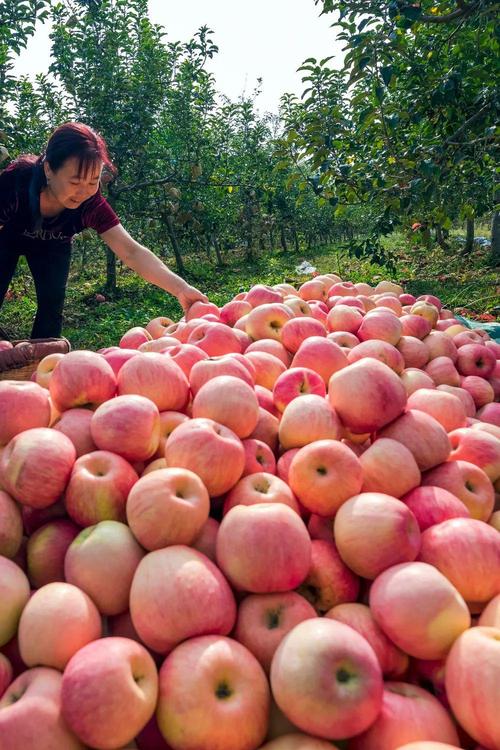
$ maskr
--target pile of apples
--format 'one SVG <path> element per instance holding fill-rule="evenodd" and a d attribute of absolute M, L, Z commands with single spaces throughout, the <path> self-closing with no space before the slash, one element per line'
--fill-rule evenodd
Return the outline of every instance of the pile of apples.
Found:
<path fill-rule="evenodd" d="M 500 750 L 500 347 L 483 330 L 469 331 L 432 295 L 415 298 L 390 281 L 354 284 L 327 273 L 301 284 L 256 285 L 224 305 L 196 302 L 178 323 L 161 317 L 126 332 L 115 348 L 50 355 L 40 362 L 32 382 L 0 381 L 0 750 L 115 750 L 133 746 L 143 750 L 412 750 Z"/>

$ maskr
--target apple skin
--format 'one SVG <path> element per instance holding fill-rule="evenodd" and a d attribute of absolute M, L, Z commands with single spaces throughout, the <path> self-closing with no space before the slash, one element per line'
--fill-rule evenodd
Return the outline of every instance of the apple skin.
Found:
<path fill-rule="evenodd" d="M 469 511 L 472 518 L 483 521 L 488 521 L 494 509 L 494 489 L 490 480 L 483 470 L 474 464 L 460 460 L 451 460 L 437 466 L 423 475 L 422 480 L 423 487 L 428 485 L 442 487 L 460 499 Z"/>
<path fill-rule="evenodd" d="M 286 371 L 286 367 L 280 358 L 267 352 L 253 351 L 244 353 L 246 360 L 254 366 L 255 370 L 255 384 L 263 387 L 271 391 L 276 381 L 280 375 Z"/>
<path fill-rule="evenodd" d="M 446 655 L 455 639 L 470 626 L 470 614 L 466 604 L 461 595 L 442 573 L 432 566 L 421 562 L 410 562 L 393 566 L 382 573 L 376 578 L 370 589 L 369 604 L 373 617 L 379 626 L 395 645 L 411 656 L 422 659 L 439 659 Z M 446 623 L 446 628 L 442 627 L 439 623 Z"/>
<path fill-rule="evenodd" d="M 49 383 L 49 390 L 51 398 L 58 411 L 62 412 L 69 408 L 86 406 L 94 408 L 115 395 L 117 386 L 116 378 L 112 368 L 102 355 L 89 351 L 82 350 L 69 352 L 56 365 Z"/>
<path fill-rule="evenodd" d="M 458 351 L 457 362 L 457 368 L 460 374 L 464 376 L 474 375 L 488 379 L 492 374 L 496 364 L 496 358 L 494 352 L 481 344 L 476 344 L 472 343 L 460 347 Z"/>
<path fill-rule="evenodd" d="M 323 337 L 313 336 L 303 341 L 295 354 L 291 363 L 292 367 L 304 367 L 312 370 L 318 373 L 322 378 L 327 387 L 329 380 L 333 373 L 347 366 L 348 364 L 346 355 L 338 344 Z"/>
<path fill-rule="evenodd" d="M 343 739 L 362 732 L 374 722 L 381 708 L 383 687 L 382 673 L 374 651 L 365 639 L 354 630 L 340 622 L 324 618 L 315 618 L 298 624 L 283 639 L 275 652 L 271 666 L 270 678 L 273 695 L 278 705 L 290 721 L 301 730 L 324 739 Z"/>
<path fill-rule="evenodd" d="M 458 397 L 452 394 L 437 389 L 428 389 L 422 388 L 408 397 L 407 408 L 422 411 L 428 414 L 438 421 L 443 427 L 447 433 L 466 426 L 466 417 L 467 417 L 464 405 Z"/>
<path fill-rule="evenodd" d="M 0 652 L 0 699 L 1 699 L 7 688 L 13 680 L 13 669 L 11 663 L 8 658 L 4 654 Z M 0 720 L 0 726 L 1 724 L 1 718 Z"/>
<path fill-rule="evenodd" d="M 261 406 L 259 408 L 259 417 L 257 425 L 250 438 L 260 440 L 268 445 L 273 452 L 277 452 L 279 443 L 279 418 L 265 408 Z"/>
<path fill-rule="evenodd" d="M 196 394 L 193 401 L 192 412 L 193 418 L 206 418 L 211 419 L 229 428 L 241 439 L 249 437 L 257 425 L 259 404 L 254 389 L 240 379 L 230 376 L 218 376 L 205 383 Z"/>
<path fill-rule="evenodd" d="M 230 509 L 221 522 L 217 536 L 216 554 L 217 564 L 234 588 L 252 593 L 273 593 L 289 591 L 297 587 L 306 578 L 311 562 L 311 541 L 305 525 L 296 512 L 283 503 L 263 503 L 249 506 L 238 505 Z M 276 538 L 280 540 L 279 547 L 275 543 Z"/>
<path fill-rule="evenodd" d="M 74 408 L 67 410 L 61 414 L 57 421 L 52 424 L 53 429 L 61 432 L 67 436 L 72 442 L 76 451 L 77 458 L 85 454 L 98 449 L 92 438 L 90 426 L 94 412 L 90 410 L 81 408 Z"/>
<path fill-rule="evenodd" d="M 477 413 L 478 418 L 482 421 L 490 424 L 495 425 L 500 428 L 500 403 L 497 402 L 493 403 L 494 402 L 487 404 L 479 409 Z"/>
<path fill-rule="evenodd" d="M 375 359 L 385 364 L 396 373 L 400 375 L 403 371 L 405 367 L 405 361 L 403 356 L 395 346 L 384 341 L 376 339 L 362 342 L 350 350 L 347 355 L 348 364 L 367 358 Z"/>
<path fill-rule="evenodd" d="M 29 537 L 27 545 L 27 564 L 28 576 L 33 587 L 39 588 L 49 583 L 65 580 L 64 571 L 64 560 L 68 548 L 81 530 L 71 521 L 64 519 L 59 519 L 50 522 L 40 527 Z"/>
<path fill-rule="evenodd" d="M 210 419 L 202 418 L 194 418 L 178 426 L 166 441 L 165 454 L 167 465 L 191 470 L 198 475 L 205 485 L 211 497 L 217 497 L 230 490 L 242 476 L 245 464 L 245 453 L 241 442 L 237 435 L 230 429 Z"/>
<path fill-rule="evenodd" d="M 424 532 L 419 557 L 421 561 L 431 564 L 441 571 L 455 587 L 467 602 L 486 604 L 496 595 L 500 593 L 500 534 L 486 523 L 474 519 L 454 518 L 433 526 Z"/>
<path fill-rule="evenodd" d="M 373 339 L 379 339 L 396 346 L 402 334 L 402 325 L 396 314 L 376 310 L 366 314 L 363 319 L 356 333 L 357 337 L 362 341 Z"/>
<path fill-rule="evenodd" d="M 248 506 L 263 503 L 283 503 L 292 508 L 295 512 L 300 513 L 298 502 L 286 482 L 274 475 L 263 472 L 258 472 L 242 478 L 238 482 L 227 495 L 223 507 L 223 515 L 226 515 L 230 509 L 237 505 L 244 505 Z"/>
<path fill-rule="evenodd" d="M 486 748 L 496 748 L 500 746 L 500 726 L 498 720 L 498 685 L 500 681 L 500 628 L 473 627 L 461 635 L 454 644 L 447 658 L 445 676 L 446 693 L 453 712 L 460 724 L 471 737 Z"/>
<path fill-rule="evenodd" d="M 268 675 L 272 658 L 279 644 L 285 635 L 296 625 L 304 620 L 317 617 L 316 612 L 310 603 L 298 593 L 290 592 L 263 594 L 251 594 L 245 597 L 239 606 L 237 620 L 233 633 L 233 637 L 250 651 L 257 659 Z"/>
<path fill-rule="evenodd" d="M 40 509 L 48 507 L 59 499 L 66 487 L 76 459 L 76 451 L 70 439 L 61 433 L 48 428 L 32 428 L 15 436 L 0 453 L 0 486 L 10 495 L 21 504 Z"/>
<path fill-rule="evenodd" d="M 246 750 L 253 750 L 261 745 L 266 734 L 269 715 L 270 695 L 269 687 L 265 674 L 257 660 L 243 645 L 232 639 L 219 636 L 201 636 L 180 644 L 165 660 L 159 672 L 159 696 L 156 714 L 159 728 L 167 743 L 175 750 Z"/>
<path fill-rule="evenodd" d="M 286 322 L 294 318 L 293 311 L 283 304 L 277 303 L 266 303 L 255 307 L 248 315 L 245 326 L 245 331 L 253 340 L 264 339 L 274 339 L 281 342 L 281 337 L 282 329 Z"/>
<path fill-rule="evenodd" d="M 236 352 L 241 352 L 241 344 L 235 329 L 214 320 L 204 320 L 191 332 L 187 340 L 187 343 L 196 345 L 210 356 L 220 356 Z"/>
<path fill-rule="evenodd" d="M 286 407 L 292 400 L 305 394 L 314 394 L 322 397 L 326 397 L 326 390 L 324 382 L 320 375 L 314 371 L 303 367 L 291 367 L 280 375 L 277 379 L 273 387 L 273 398 L 275 406 L 280 412 L 284 411 Z"/>
<path fill-rule="evenodd" d="M 279 428 L 279 439 L 281 447 L 286 450 L 301 447 L 318 440 L 326 439 L 339 440 L 341 435 L 341 426 L 339 418 L 327 399 L 321 396 L 312 394 L 306 394 L 291 401 L 286 407 L 281 418 Z"/>
<path fill-rule="evenodd" d="M 0 700 L 0 733 L 2 750 L 27 750 L 32 747 L 38 750 L 84 750 L 84 746 L 69 729 L 61 714 L 61 697 L 62 675 L 54 669 L 38 667 L 26 671 L 19 675 L 9 687 Z"/>
<path fill-rule="evenodd" d="M 160 549 L 173 544 L 191 545 L 202 529 L 209 516 L 210 500 L 208 492 L 198 475 L 188 469 L 180 468 L 164 468 L 140 478 L 132 488 L 128 496 L 126 507 L 127 521 L 138 542 L 147 550 Z"/>
<path fill-rule="evenodd" d="M 405 388 L 408 397 L 416 391 L 422 388 L 432 389 L 436 387 L 433 380 L 428 374 L 417 368 L 405 368 L 401 374 L 400 378 Z"/>
<path fill-rule="evenodd" d="M 489 403 L 493 402 L 495 398 L 495 392 L 493 387 L 487 380 L 482 377 L 474 375 L 465 376 L 461 379 L 459 384 L 461 388 L 465 389 L 472 397 L 475 403 L 476 409 L 480 409 Z"/>
<path fill-rule="evenodd" d="M 378 438 L 363 452 L 359 458 L 362 467 L 363 475 L 362 492 L 379 492 L 399 498 L 420 484 L 421 476 L 420 471 L 413 455 L 401 442 L 387 438 Z"/>
<path fill-rule="evenodd" d="M 98 524 L 84 529 L 72 542 L 67 551 L 64 564 L 65 581 L 78 587 L 89 596 L 102 614 L 109 616 L 120 614 L 128 609 L 130 588 L 135 571 L 144 554 L 144 550 L 140 546 L 127 525 L 114 521 L 103 521 Z"/>
<path fill-rule="evenodd" d="M 150 333 L 145 327 L 136 326 L 129 329 L 121 338 L 119 342 L 119 347 L 126 349 L 137 349 L 144 342 L 152 340 L 152 337 Z"/>
<path fill-rule="evenodd" d="M 448 460 L 462 460 L 474 464 L 483 470 L 493 483 L 500 477 L 500 440 L 487 432 L 465 428 L 463 429 L 457 429 L 449 433 L 450 440 L 452 449 Z"/>
<path fill-rule="evenodd" d="M 324 740 L 300 733 L 294 732 L 279 737 L 263 745 L 259 750 L 335 750 L 336 746 L 332 745 L 332 743 Z"/>
<path fill-rule="evenodd" d="M 158 675 L 154 661 L 145 648 L 133 640 L 119 637 L 108 637 L 88 644 L 79 650 L 68 663 L 63 675 L 61 693 L 62 715 L 73 732 L 87 745 L 105 750 L 113 750 L 130 742 L 146 724 L 154 713 L 158 692 Z M 98 716 L 106 716 L 105 720 L 95 721 Z"/>
<path fill-rule="evenodd" d="M 370 728 L 362 734 L 350 740 L 349 748 L 353 750 L 377 750 L 382 747 L 386 750 L 398 750 L 402 744 L 415 740 L 435 740 L 439 742 L 448 743 L 453 747 L 459 747 L 458 734 L 451 717 L 435 696 L 418 686 L 402 682 L 385 682 L 382 710 Z"/>
<path fill-rule="evenodd" d="M 445 488 L 430 486 L 418 486 L 400 499 L 408 506 L 415 516 L 420 528 L 421 532 L 435 525 L 452 518 L 470 518 L 470 513 L 466 506 L 454 495 Z"/>
<path fill-rule="evenodd" d="M 429 361 L 424 370 L 433 380 L 436 386 L 438 385 L 445 384 L 453 386 L 460 386 L 460 375 L 453 361 L 449 356 L 441 355 Z"/>
<path fill-rule="evenodd" d="M 363 314 L 360 310 L 348 305 L 340 303 L 333 306 L 328 313 L 326 323 L 328 332 L 348 332 L 354 334 L 358 331 L 363 320 Z"/>
<path fill-rule="evenodd" d="M 212 562 L 216 563 L 216 540 L 220 523 L 215 519 L 209 516 L 209 517 L 202 528 L 201 531 L 192 544 L 192 548 L 200 552 L 210 559 Z"/>
<path fill-rule="evenodd" d="M 399 747 L 397 750 L 456 750 L 457 746 L 446 743 L 429 741 L 418 741 L 409 743 Z M 476 750 L 484 750 L 484 748 L 477 747 Z"/>
<path fill-rule="evenodd" d="M 405 387 L 396 374 L 386 365 L 376 360 L 364 358 L 333 374 L 329 382 L 328 395 L 330 403 L 336 411 L 344 425 L 353 432 L 358 433 L 373 432 L 380 429 L 400 415 L 406 404 L 407 399 Z"/>
<path fill-rule="evenodd" d="M 399 441 L 408 448 L 413 455 L 420 470 L 425 471 L 447 460 L 451 449 L 450 441 L 446 432 L 442 425 L 430 415 L 416 409 L 409 409 L 379 432 L 378 437 L 390 438 Z"/>
<path fill-rule="evenodd" d="M 146 397 L 155 403 L 159 411 L 176 410 L 182 410 L 188 401 L 189 389 L 188 381 L 181 368 L 170 358 L 155 352 L 146 352 L 130 359 L 122 366 L 117 377 L 118 395 L 138 395 Z"/>
<path fill-rule="evenodd" d="M 421 535 L 417 520 L 411 511 L 404 503 L 389 495 L 377 492 L 364 492 L 349 499 L 339 508 L 334 521 L 334 538 L 340 555 L 345 564 L 359 576 L 372 580 L 389 567 L 400 563 L 411 562 L 417 558 L 420 549 Z"/>
<path fill-rule="evenodd" d="M 51 410 L 48 392 L 38 384 L 30 382 L 3 380 L 0 384 L 0 413 L 2 417 L 0 424 L 0 447 L 4 446 L 16 435 L 30 428 L 49 427 Z"/>
<path fill-rule="evenodd" d="M 385 677 L 394 678 L 402 676 L 407 670 L 409 663 L 409 657 L 393 644 L 380 628 L 375 621 L 369 607 L 365 604 L 354 602 L 344 602 L 336 605 L 325 613 L 326 618 L 333 619 L 351 627 L 366 639 L 375 652 L 383 673 Z"/>
<path fill-rule="evenodd" d="M 446 392 L 456 396 L 461 400 L 465 409 L 466 417 L 475 417 L 476 413 L 476 407 L 472 397 L 464 388 L 442 384 L 437 386 L 437 390 Z"/>
<path fill-rule="evenodd" d="M 144 461 L 150 458 L 156 453 L 160 438 L 160 414 L 156 405 L 150 399 L 143 396 L 130 394 L 115 397 L 98 407 L 91 420 L 91 436 L 98 450 L 111 451 L 132 462 L 139 461 Z"/>
<path fill-rule="evenodd" d="M 21 546 L 23 535 L 23 522 L 20 508 L 17 504 L 7 493 L 0 489 L 0 555 L 9 558 L 15 557 Z"/>
<path fill-rule="evenodd" d="M 481 626 L 500 628 L 500 594 L 496 594 L 483 610 L 479 618 L 478 625 Z"/>
<path fill-rule="evenodd" d="M 262 441 L 251 438 L 248 438 L 242 441 L 245 452 L 245 465 L 243 473 L 243 477 L 256 473 L 265 472 L 271 474 L 276 474 L 276 460 L 273 451 Z"/>
<path fill-rule="evenodd" d="M 307 601 L 311 603 L 318 614 L 323 614 L 337 604 L 355 601 L 358 596 L 360 588 L 360 581 L 353 571 L 348 568 L 342 560 L 336 546 L 332 540 L 312 539 L 311 544 L 311 565 L 306 578 L 297 590 Z"/>
<path fill-rule="evenodd" d="M 20 654 L 25 664 L 29 667 L 40 665 L 54 668 L 63 671 L 70 658 L 86 644 L 101 637 L 102 629 L 99 612 L 89 597 L 77 587 L 65 582 L 55 582 L 46 585 L 34 592 L 24 609 L 21 616 L 18 633 Z"/>
<path fill-rule="evenodd" d="M 291 489 L 306 509 L 318 515 L 325 516 L 333 516 L 340 506 L 350 497 L 360 492 L 363 480 L 362 468 L 359 460 L 350 449 L 338 441 L 334 440 L 319 440 L 299 449 L 291 461 L 288 478 Z"/>
<path fill-rule="evenodd" d="M 144 644 L 159 653 L 167 653 L 183 640 L 200 635 L 211 634 L 227 635 L 232 631 L 236 617 L 236 605 L 232 591 L 221 571 L 204 555 L 194 549 L 181 545 L 175 545 L 148 553 L 139 564 L 133 579 L 130 595 L 130 611 L 134 627 Z"/>
<path fill-rule="evenodd" d="M 30 596 L 30 587 L 28 579 L 23 570 L 14 562 L 5 557 L 0 556 L 0 600 L 2 604 L 0 611 L 0 647 L 8 643 L 16 633 L 21 614 Z"/>
<path fill-rule="evenodd" d="M 68 514 L 73 521 L 81 526 L 90 526 L 105 520 L 126 521 L 126 502 L 129 492 L 138 479 L 138 475 L 129 463 L 122 457 L 109 451 L 94 451 L 79 458 L 75 463 L 65 494 L 65 503 Z"/>
<path fill-rule="evenodd" d="M 279 290 L 274 289 L 270 286 L 263 284 L 257 284 L 252 286 L 245 296 L 244 301 L 248 303 L 253 308 L 264 305 L 276 303 L 280 303 L 282 300 L 282 296 L 279 292 Z"/>
<path fill-rule="evenodd" d="M 245 356 L 251 352 L 265 352 L 274 356 L 281 360 L 287 369 L 291 365 L 292 359 L 292 355 L 280 341 L 270 338 L 265 339 L 260 339 L 249 344 L 245 352 Z"/>
<path fill-rule="evenodd" d="M 405 314 L 400 317 L 400 321 L 402 326 L 402 336 L 412 336 L 422 340 L 429 334 L 432 328 L 432 324 L 427 320 L 421 316 L 413 314 Z"/>
<path fill-rule="evenodd" d="M 283 344 L 291 353 L 295 354 L 303 342 L 311 336 L 317 336 L 326 337 L 326 331 L 325 327 L 320 321 L 310 317 L 304 317 L 300 316 L 288 321 L 283 327 L 281 334 L 281 340 Z"/>

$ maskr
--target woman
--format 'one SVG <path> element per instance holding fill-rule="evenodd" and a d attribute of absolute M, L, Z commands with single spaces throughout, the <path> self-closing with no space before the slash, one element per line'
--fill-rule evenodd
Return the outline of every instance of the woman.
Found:
<path fill-rule="evenodd" d="M 38 306 L 31 338 L 57 337 L 61 335 L 63 306 L 69 269 L 73 236 L 87 228 L 94 229 L 116 256 L 145 279 L 175 296 L 185 312 L 197 300 L 207 301 L 207 297 L 171 271 L 149 250 L 134 240 L 122 226 L 119 219 L 99 190 L 103 168 L 115 173 L 103 138 L 88 126 L 78 123 L 66 123 L 57 128 L 51 135 L 44 153 L 40 156 L 21 156 L 0 173 L 0 308 L 21 255 L 25 256 L 34 280 Z"/>

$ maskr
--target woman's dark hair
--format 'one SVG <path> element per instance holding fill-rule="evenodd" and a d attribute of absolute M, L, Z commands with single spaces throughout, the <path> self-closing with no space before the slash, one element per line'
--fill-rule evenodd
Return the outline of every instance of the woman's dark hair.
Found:
<path fill-rule="evenodd" d="M 106 143 L 100 134 L 87 125 L 80 123 L 67 122 L 55 129 L 50 137 L 45 150 L 40 156 L 26 155 L 19 156 L 12 165 L 34 168 L 30 188 L 30 208 L 36 223 L 40 222 L 39 205 L 39 197 L 41 189 L 47 185 L 43 164 L 46 160 L 53 172 L 59 170 L 66 160 L 75 156 L 78 160 L 78 176 L 85 175 L 95 166 L 103 164 L 108 174 L 115 175 L 116 169 L 110 159 Z"/>

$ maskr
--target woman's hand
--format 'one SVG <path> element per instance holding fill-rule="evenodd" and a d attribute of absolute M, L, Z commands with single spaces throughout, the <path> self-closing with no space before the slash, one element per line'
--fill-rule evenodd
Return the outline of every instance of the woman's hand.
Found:
<path fill-rule="evenodd" d="M 196 301 L 208 302 L 207 296 L 202 293 L 194 287 L 187 284 L 182 288 L 182 290 L 177 294 L 177 298 L 183 309 L 186 314 L 192 305 Z"/>

